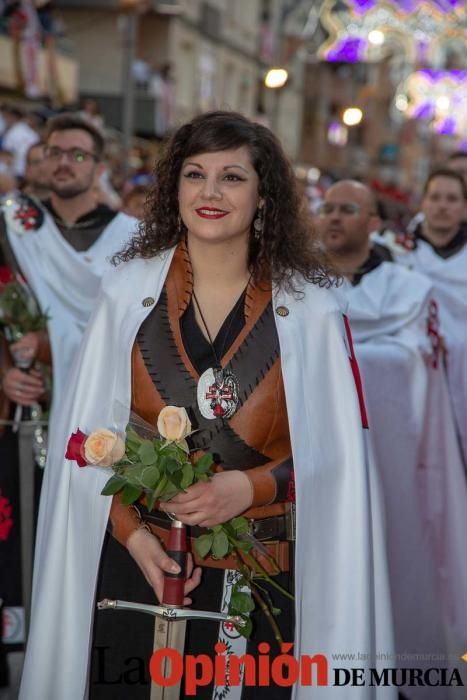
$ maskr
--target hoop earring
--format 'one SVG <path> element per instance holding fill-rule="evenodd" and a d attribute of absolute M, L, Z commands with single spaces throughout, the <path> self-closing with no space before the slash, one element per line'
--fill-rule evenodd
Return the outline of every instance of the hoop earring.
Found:
<path fill-rule="evenodd" d="M 179 214 L 177 218 L 177 231 L 179 235 L 182 235 L 184 231 L 183 226 L 182 220 L 180 214 Z"/>
<path fill-rule="evenodd" d="M 254 238 L 258 240 L 261 236 L 263 231 L 264 225 L 264 207 L 257 209 L 257 214 L 255 219 L 253 223 L 254 233 Z"/>

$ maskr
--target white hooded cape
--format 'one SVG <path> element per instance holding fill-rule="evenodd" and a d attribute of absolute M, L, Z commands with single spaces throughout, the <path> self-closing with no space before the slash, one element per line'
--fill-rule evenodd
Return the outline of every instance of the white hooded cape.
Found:
<path fill-rule="evenodd" d="M 49 315 L 48 327 L 53 363 L 53 411 L 60 411 L 63 394 L 66 390 L 66 380 L 78 351 L 86 325 L 94 308 L 103 273 L 109 269 L 111 256 L 124 247 L 136 230 L 137 220 L 124 214 L 117 214 L 96 241 L 88 250 L 81 252 L 75 250 L 61 234 L 49 212 L 38 204 L 44 215 L 42 226 L 36 230 L 25 231 L 14 217 L 19 201 L 12 197 L 6 200 L 2 208 L 5 217 L 8 239 L 19 266 L 38 301 L 42 312 Z"/>
<path fill-rule="evenodd" d="M 296 605 L 297 611 L 296 654 L 327 654 L 329 666 L 379 667 L 389 662 L 375 662 L 375 652 L 392 653 L 392 630 L 384 542 L 375 475 L 367 465 L 357 394 L 344 342 L 344 328 L 341 312 L 331 291 L 308 285 L 302 300 L 278 291 L 274 304 L 288 307 L 290 314 L 284 317 L 276 316 L 295 468 L 297 509 Z M 90 322 L 60 418 L 60 425 L 50 452 L 40 516 L 31 626 L 20 696 L 21 700 L 81 700 L 85 699 L 97 572 L 111 500 L 99 494 L 108 477 L 108 471 L 91 467 L 83 469 L 63 458 L 68 436 L 79 427 L 86 432 L 101 426 L 114 426 L 114 401 L 129 407 L 131 399 L 131 351 L 137 331 L 151 309 L 141 303 L 149 297 L 158 300 L 174 252 L 150 260 L 136 259 L 118 268 L 105 279 L 97 307 Z M 366 700 L 397 697 L 392 688 L 358 687 L 298 687 L 295 696 L 298 700 L 334 698 Z M 368 660 L 333 661 L 332 654 L 358 653 L 369 653 Z M 118 428 L 123 428 L 128 416 L 123 416 Z"/>
<path fill-rule="evenodd" d="M 394 263 L 386 262 L 364 276 L 356 288 L 345 282 L 349 314 L 366 396 L 370 423 L 369 440 L 370 454 L 381 477 L 386 513 L 389 570 L 394 618 L 396 654 L 446 655 L 449 651 L 461 651 L 467 640 L 467 567 L 462 533 L 467 529 L 467 489 L 442 362 L 433 368 L 432 348 L 427 333 L 427 318 L 434 289 L 428 278 Z M 440 700 L 454 696 L 451 689 L 416 687 L 401 688 L 407 698 Z M 429 668 L 434 665 L 432 658 L 424 660 L 409 658 L 398 661 L 397 666 Z M 453 662 L 440 661 L 438 665 L 452 667 Z M 459 689 L 461 698 L 466 689 Z"/>
<path fill-rule="evenodd" d="M 436 300 L 439 304 L 440 312 L 441 329 L 448 352 L 447 366 L 450 391 L 458 430 L 462 442 L 465 462 L 467 462 L 467 325 L 467 244 L 455 255 L 445 259 L 435 253 L 431 245 L 422 240 L 417 240 L 417 248 L 413 251 L 404 253 L 398 250 L 400 262 L 428 276 L 433 284 Z"/>

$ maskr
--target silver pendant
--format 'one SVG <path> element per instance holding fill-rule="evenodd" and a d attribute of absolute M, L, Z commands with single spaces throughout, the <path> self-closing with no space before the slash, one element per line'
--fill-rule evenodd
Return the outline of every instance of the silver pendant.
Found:
<path fill-rule="evenodd" d="M 233 416 L 238 407 L 239 399 L 239 384 L 237 379 L 231 371 L 219 368 L 208 368 L 201 376 L 198 382 L 197 389 L 197 400 L 199 409 L 201 414 L 204 418 L 213 420 L 218 418 L 227 419 Z"/>

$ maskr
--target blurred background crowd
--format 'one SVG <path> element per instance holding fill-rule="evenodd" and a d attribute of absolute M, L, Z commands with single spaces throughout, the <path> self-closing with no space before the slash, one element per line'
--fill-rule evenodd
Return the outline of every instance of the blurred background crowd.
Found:
<path fill-rule="evenodd" d="M 397 0 L 390 2 L 371 0 L 172 0 L 165 2 L 157 0 L 3 0 L 0 4 L 0 141 L 0 193 L 21 185 L 26 170 L 25 151 L 36 140 L 40 140 L 48 117 L 62 110 L 77 110 L 105 133 L 107 170 L 96 185 L 97 195 L 113 207 L 128 207 L 137 214 L 163 138 L 176 126 L 201 111 L 217 108 L 235 109 L 271 127 L 278 134 L 293 165 L 311 213 L 317 208 L 328 185 L 345 176 L 365 181 L 377 195 L 383 220 L 392 228 L 403 230 L 417 209 L 421 189 L 431 167 L 446 163 L 466 171 L 466 158 L 449 159 L 450 154 L 467 149 L 467 89 L 466 8 L 463 0 Z M 33 168 L 39 168 L 39 149 L 34 151 Z"/>

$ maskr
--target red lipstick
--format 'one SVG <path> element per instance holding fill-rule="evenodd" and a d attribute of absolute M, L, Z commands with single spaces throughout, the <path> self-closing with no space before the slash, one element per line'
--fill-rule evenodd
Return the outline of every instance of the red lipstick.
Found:
<path fill-rule="evenodd" d="M 222 218 L 228 214 L 229 212 L 215 208 L 209 207 L 201 207 L 195 210 L 198 215 L 202 218 L 216 220 Z"/>

